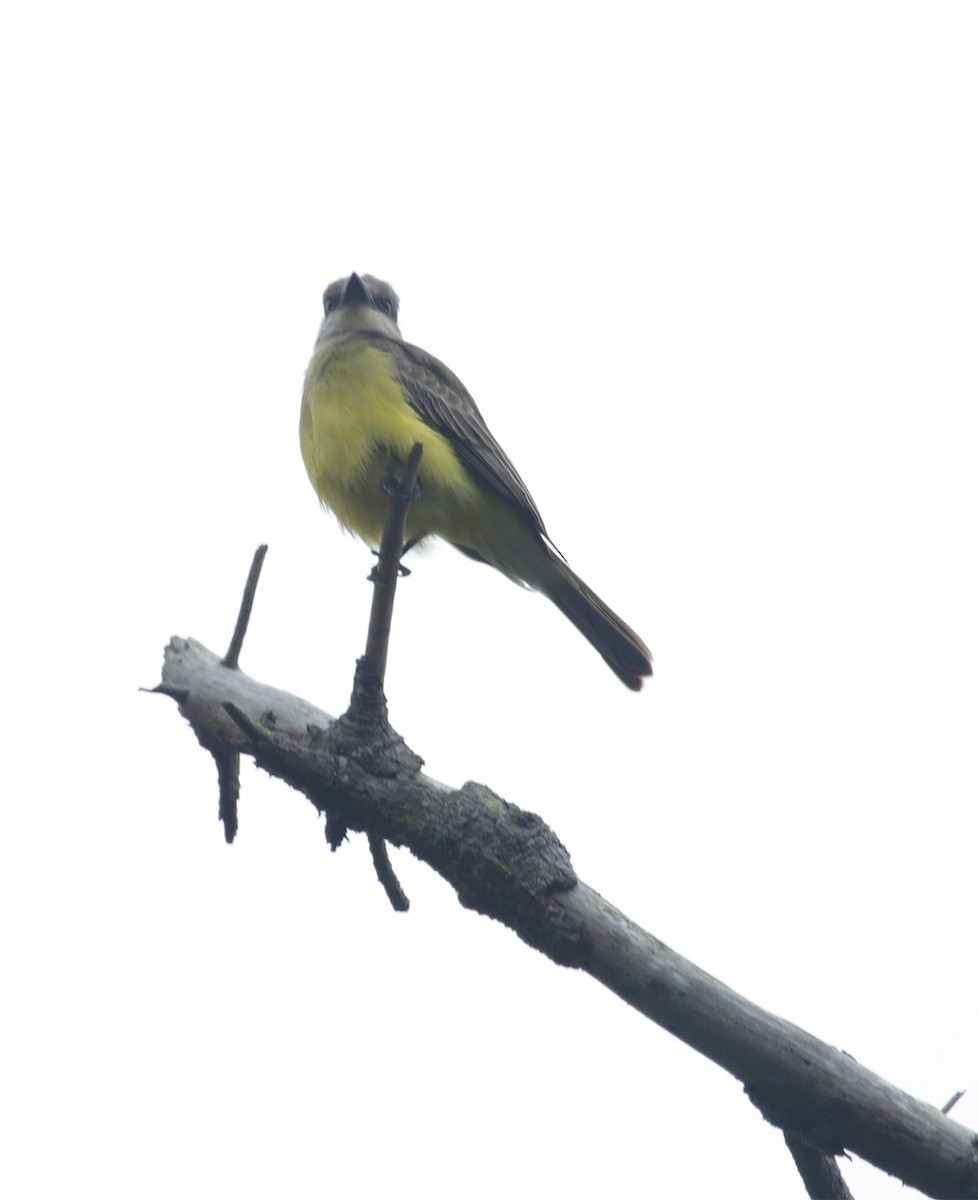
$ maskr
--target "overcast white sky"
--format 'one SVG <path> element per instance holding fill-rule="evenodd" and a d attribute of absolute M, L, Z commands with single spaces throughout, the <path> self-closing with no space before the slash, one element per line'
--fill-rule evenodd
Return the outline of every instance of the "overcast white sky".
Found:
<path fill-rule="evenodd" d="M 732 1080 L 586 978 L 554 967 L 500 927 L 463 910 L 424 866 L 396 855 L 412 912 L 394 916 L 373 877 L 362 838 L 331 857 L 311 806 L 245 765 L 239 841 L 228 849 L 217 823 L 214 769 L 169 701 L 148 695 L 172 633 L 225 649 L 253 547 L 271 545 L 242 665 L 251 674 L 341 712 L 366 627 L 368 554 L 319 510 L 297 451 L 298 397 L 327 282 L 354 269 L 388 277 L 402 295 L 402 330 L 460 374 L 535 495 L 557 546 L 653 648 L 657 676 L 639 697 L 627 692 L 549 604 L 443 547 L 418 560 L 399 595 L 388 687 L 393 723 L 441 781 L 478 780 L 553 824 L 583 878 L 659 937 L 735 988 L 937 1106 L 967 1087 L 955 1116 L 978 1125 L 975 875 L 978 695 L 978 298 L 978 11 L 973 4 L 856 3 L 841 4 L 365 5 L 22 5 L 0 41 L 4 189 L 2 296 L 5 728 L 0 947 L 0 1191 L 16 1197 L 577 1197 L 802 1195 L 787 1153 Z M 859 1200 L 907 1194 L 870 1168 L 844 1166 Z"/>

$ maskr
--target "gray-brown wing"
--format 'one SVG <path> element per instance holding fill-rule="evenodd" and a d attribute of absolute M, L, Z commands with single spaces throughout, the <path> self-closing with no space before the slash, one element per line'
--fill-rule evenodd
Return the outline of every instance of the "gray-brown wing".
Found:
<path fill-rule="evenodd" d="M 447 438 L 461 461 L 486 484 L 522 512 L 543 536 L 547 536 L 543 521 L 530 493 L 512 463 L 489 431 L 473 399 L 459 379 L 441 362 L 423 350 L 410 344 L 377 337 L 396 360 L 400 381 L 408 401 L 424 422 Z"/>

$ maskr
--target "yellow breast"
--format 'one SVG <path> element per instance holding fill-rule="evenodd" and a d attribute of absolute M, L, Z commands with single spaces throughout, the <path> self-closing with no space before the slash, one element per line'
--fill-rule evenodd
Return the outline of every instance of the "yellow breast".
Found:
<path fill-rule="evenodd" d="M 334 339 L 319 348 L 310 362 L 304 385 L 300 423 L 300 446 L 308 475 L 323 504 L 335 514 L 343 526 L 373 545 L 380 544 L 387 499 L 381 488 L 382 480 L 404 461 L 416 441 L 425 445 L 419 481 L 425 500 L 410 507 L 408 535 L 412 537 L 439 532 L 437 512 L 469 503 L 478 489 L 444 437 L 426 425 L 406 401 L 391 354 L 369 342 L 354 336 Z"/>

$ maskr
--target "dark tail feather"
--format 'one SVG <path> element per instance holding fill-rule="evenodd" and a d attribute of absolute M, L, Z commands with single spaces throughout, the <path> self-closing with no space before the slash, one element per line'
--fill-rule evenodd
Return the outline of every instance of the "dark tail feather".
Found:
<path fill-rule="evenodd" d="M 551 569 L 547 583 L 538 586 L 594 647 L 613 671 L 626 686 L 636 691 L 641 689 L 645 678 L 652 675 L 652 660 L 649 650 L 638 636 L 562 561 L 555 557 L 551 559 Z"/>

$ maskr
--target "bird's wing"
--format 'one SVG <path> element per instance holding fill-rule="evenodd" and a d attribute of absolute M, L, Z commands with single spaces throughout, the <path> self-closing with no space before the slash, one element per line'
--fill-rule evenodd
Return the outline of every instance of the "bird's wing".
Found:
<path fill-rule="evenodd" d="M 449 441 L 460 460 L 483 482 L 520 511 L 542 536 L 547 537 L 542 518 L 527 488 L 515 468 L 488 429 L 473 399 L 459 379 L 440 361 L 416 346 L 384 338 L 384 347 L 395 360 L 401 385 L 409 403 L 425 423 L 440 433 Z"/>

